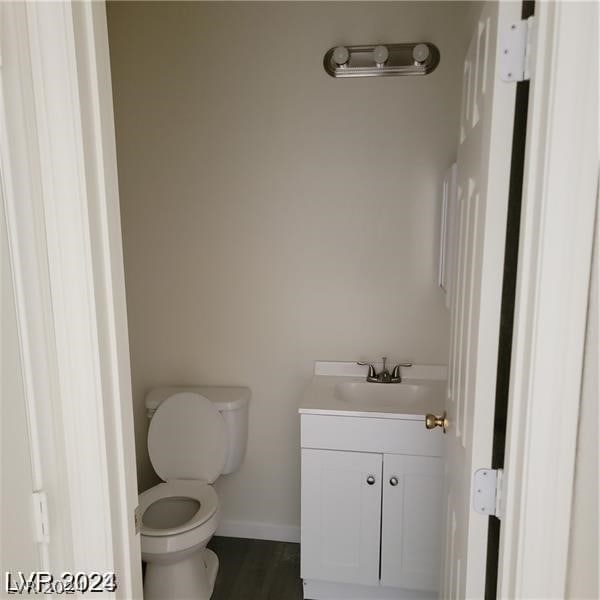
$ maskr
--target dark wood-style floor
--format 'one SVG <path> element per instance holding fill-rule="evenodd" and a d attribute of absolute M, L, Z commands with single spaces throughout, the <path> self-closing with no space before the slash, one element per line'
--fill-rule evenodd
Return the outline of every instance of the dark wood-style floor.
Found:
<path fill-rule="evenodd" d="M 213 594 L 211 600 L 302 600 L 302 586 L 300 576 L 300 544 L 235 538 L 214 537 L 208 545 L 218 556 L 220 564 Z"/>

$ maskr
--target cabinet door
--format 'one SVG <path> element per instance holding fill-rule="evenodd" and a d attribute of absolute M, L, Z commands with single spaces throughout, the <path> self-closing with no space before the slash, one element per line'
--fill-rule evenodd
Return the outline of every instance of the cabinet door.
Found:
<path fill-rule="evenodd" d="M 302 449 L 301 531 L 301 574 L 303 578 L 365 584 L 377 584 L 379 579 L 382 454 Z"/>
<path fill-rule="evenodd" d="M 384 454 L 382 538 L 381 553 L 381 585 L 412 589 L 438 591 L 439 587 L 441 548 L 443 470 L 442 458 Z"/>

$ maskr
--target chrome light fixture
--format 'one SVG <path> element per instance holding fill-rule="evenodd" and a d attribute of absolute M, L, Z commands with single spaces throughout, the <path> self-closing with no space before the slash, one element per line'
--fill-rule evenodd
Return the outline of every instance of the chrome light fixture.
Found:
<path fill-rule="evenodd" d="M 418 43 L 365 45 L 357 46 L 339 46 L 331 48 L 325 54 L 323 62 L 325 71 L 332 77 L 363 77 L 413 75 L 426 75 L 432 72 L 440 62 L 440 53 L 437 47 L 433 44 L 425 42 Z"/>

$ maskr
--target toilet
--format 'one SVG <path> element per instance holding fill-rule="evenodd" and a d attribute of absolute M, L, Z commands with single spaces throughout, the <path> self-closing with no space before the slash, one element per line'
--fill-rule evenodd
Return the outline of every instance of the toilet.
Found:
<path fill-rule="evenodd" d="M 139 505 L 142 560 L 146 562 L 144 581 L 144 600 L 194 599 L 199 600 L 210 600 L 219 565 L 216 554 L 205 547 L 218 527 L 220 516 L 218 495 L 212 485 L 220 475 L 228 474 L 238 470 L 244 458 L 247 444 L 249 389 L 242 387 L 167 387 L 154 389 L 146 396 L 146 408 L 150 423 L 148 434 L 148 449 L 151 462 L 162 482 L 139 495 Z"/>

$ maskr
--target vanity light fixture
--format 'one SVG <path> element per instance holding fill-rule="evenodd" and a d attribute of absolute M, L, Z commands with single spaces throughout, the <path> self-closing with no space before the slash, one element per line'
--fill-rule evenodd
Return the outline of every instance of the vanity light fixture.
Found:
<path fill-rule="evenodd" d="M 355 46 L 337 46 L 329 49 L 324 56 L 323 64 L 326 72 L 333 77 L 361 77 L 411 75 L 426 75 L 432 72 L 440 62 L 440 53 L 436 45 L 426 42 L 418 43 L 390 44 L 379 44 Z"/>

